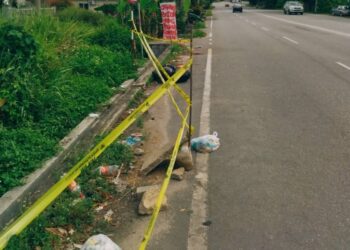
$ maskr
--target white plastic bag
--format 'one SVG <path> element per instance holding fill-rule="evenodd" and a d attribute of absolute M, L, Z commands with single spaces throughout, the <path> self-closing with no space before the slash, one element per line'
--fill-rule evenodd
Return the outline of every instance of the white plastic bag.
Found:
<path fill-rule="evenodd" d="M 220 145 L 220 139 L 218 138 L 218 134 L 219 133 L 215 132 L 211 135 L 205 135 L 200 137 L 194 138 L 191 141 L 191 148 L 196 151 L 202 153 L 209 153 L 214 151 L 218 149 Z"/>
<path fill-rule="evenodd" d="M 82 250 L 122 250 L 119 246 L 114 243 L 110 238 L 103 234 L 99 234 L 97 235 L 91 236 L 84 244 L 81 249 Z"/>

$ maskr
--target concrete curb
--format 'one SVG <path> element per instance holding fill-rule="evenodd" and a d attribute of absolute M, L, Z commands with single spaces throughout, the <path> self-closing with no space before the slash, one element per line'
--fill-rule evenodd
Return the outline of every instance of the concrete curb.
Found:
<path fill-rule="evenodd" d="M 19 216 L 27 206 L 37 199 L 56 182 L 59 177 L 70 168 L 73 164 L 77 162 L 77 156 L 83 152 L 89 150 L 94 142 L 96 136 L 111 130 L 117 123 L 121 116 L 128 108 L 128 100 L 141 88 L 145 85 L 148 78 L 154 69 L 152 65 L 149 61 L 141 71 L 137 80 L 128 80 L 121 85 L 121 88 L 125 90 L 113 96 L 105 106 L 101 112 L 93 115 L 89 115 L 64 138 L 60 142 L 62 149 L 58 154 L 45 162 L 42 167 L 27 177 L 24 185 L 13 189 L 4 194 L 0 199 L 0 230 L 4 229 L 6 225 Z M 168 48 L 159 57 L 161 62 L 169 52 Z"/>

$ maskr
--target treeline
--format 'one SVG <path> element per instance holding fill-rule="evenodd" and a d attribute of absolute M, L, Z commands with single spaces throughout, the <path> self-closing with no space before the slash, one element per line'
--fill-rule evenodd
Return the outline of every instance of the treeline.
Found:
<path fill-rule="evenodd" d="M 305 12 L 306 11 L 311 12 L 315 12 L 315 6 L 317 3 L 316 10 L 316 12 L 321 13 L 329 13 L 332 7 L 334 7 L 338 5 L 349 5 L 349 4 L 348 0 L 303 0 L 305 1 L 300 1 L 304 3 Z M 250 4 L 261 8 L 272 9 L 278 9 L 282 8 L 282 7 L 286 1 L 287 0 L 249 0 Z"/>

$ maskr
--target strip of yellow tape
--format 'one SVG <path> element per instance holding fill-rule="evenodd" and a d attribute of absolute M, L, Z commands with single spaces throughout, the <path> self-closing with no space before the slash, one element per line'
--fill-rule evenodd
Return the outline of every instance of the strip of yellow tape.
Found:
<path fill-rule="evenodd" d="M 156 222 L 161 206 L 170 181 L 171 176 L 179 149 L 185 128 L 186 126 L 187 120 L 189 113 L 189 105 L 186 110 L 186 113 L 184 118 L 182 121 L 182 127 L 180 128 L 172 154 L 170 163 L 167 170 L 166 175 L 161 187 L 159 195 L 158 195 L 156 204 L 155 208 L 153 212 L 146 231 L 144 235 L 143 239 L 139 248 L 139 250 L 144 250 L 147 246 L 152 234 L 154 226 Z"/>

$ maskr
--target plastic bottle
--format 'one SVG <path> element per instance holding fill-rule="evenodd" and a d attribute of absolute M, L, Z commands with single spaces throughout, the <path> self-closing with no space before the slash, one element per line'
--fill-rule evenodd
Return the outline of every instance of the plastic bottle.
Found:
<path fill-rule="evenodd" d="M 98 170 L 100 174 L 100 175 L 107 176 L 112 176 L 117 174 L 119 169 L 120 169 L 120 166 L 118 165 L 110 165 L 108 166 L 100 166 L 98 169 Z"/>
<path fill-rule="evenodd" d="M 85 195 L 81 192 L 81 188 L 79 184 L 75 181 L 73 181 L 68 185 L 68 189 L 72 192 L 76 192 L 79 193 L 80 198 L 83 199 L 85 198 Z"/>

